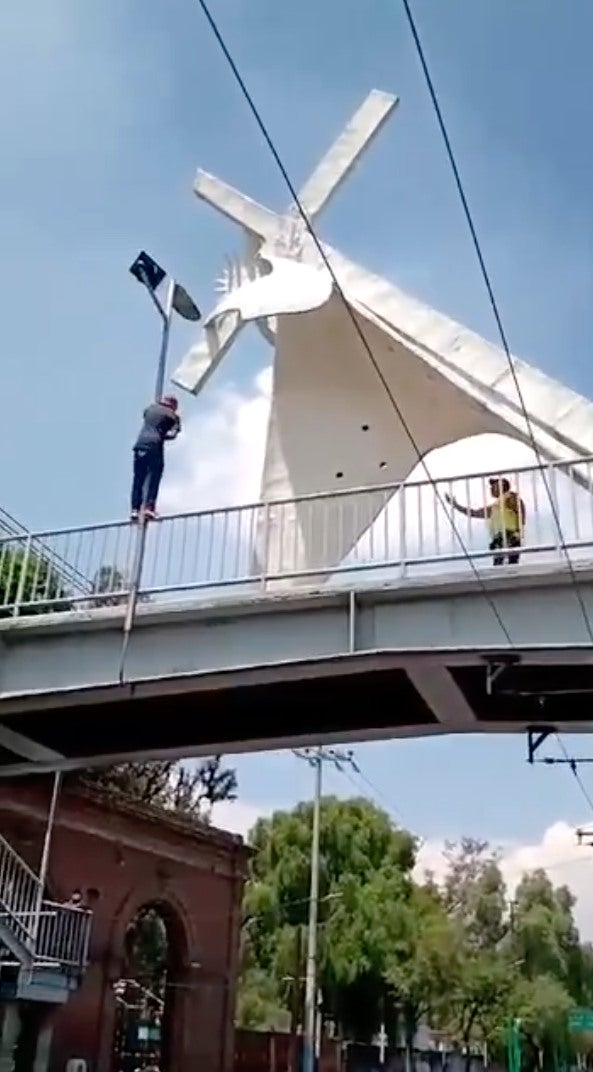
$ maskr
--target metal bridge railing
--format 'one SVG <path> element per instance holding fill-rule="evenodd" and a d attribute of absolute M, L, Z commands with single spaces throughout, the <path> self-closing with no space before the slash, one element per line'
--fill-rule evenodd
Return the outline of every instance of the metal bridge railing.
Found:
<path fill-rule="evenodd" d="M 69 972 L 82 972 L 87 965 L 92 919 L 92 915 L 89 911 L 69 905 L 60 905 L 43 898 L 39 878 L 18 854 L 4 837 L 0 834 L 0 944 L 2 937 L 2 928 L 10 933 L 22 949 L 24 957 L 31 956 L 34 964 L 55 966 L 59 970 Z"/>
<path fill-rule="evenodd" d="M 213 597 L 232 586 L 250 593 L 270 582 L 291 582 L 298 578 L 323 579 L 333 586 L 362 573 L 387 579 L 468 569 L 468 554 L 477 566 L 487 568 L 493 563 L 486 522 L 451 511 L 444 500 L 448 494 L 463 504 L 480 507 L 489 502 L 488 481 L 492 475 L 508 479 L 525 503 L 527 516 L 520 562 L 564 562 L 563 542 L 574 560 L 593 557 L 593 458 L 470 475 L 305 496 L 298 498 L 166 516 L 148 526 L 139 600 L 157 600 L 174 595 L 178 599 L 202 589 Z M 0 617 L 124 605 L 129 592 L 138 529 L 125 521 L 29 534 L 19 533 L 0 537 Z M 554 512 L 560 519 L 561 534 L 555 522 Z"/>
<path fill-rule="evenodd" d="M 31 952 L 35 937 L 34 933 L 36 913 L 39 895 L 39 880 L 35 874 L 15 851 L 6 839 L 0 834 L 0 921 L 14 936 L 27 952 Z"/>
<path fill-rule="evenodd" d="M 39 921 L 39 927 L 35 950 L 35 958 L 39 963 L 54 964 L 61 970 L 69 974 L 82 974 L 88 965 L 92 918 L 92 913 L 84 909 L 56 904 L 50 901 L 44 901 Z"/>

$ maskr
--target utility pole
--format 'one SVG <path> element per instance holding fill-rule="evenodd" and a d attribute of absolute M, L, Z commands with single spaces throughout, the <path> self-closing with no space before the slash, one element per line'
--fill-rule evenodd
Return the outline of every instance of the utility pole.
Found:
<path fill-rule="evenodd" d="M 295 932 L 294 963 L 293 967 L 291 1013 L 290 1040 L 289 1072 L 298 1072 L 299 1065 L 298 1054 L 298 1027 L 300 1019 L 301 1007 L 302 954 L 302 936 L 301 925 L 297 925 Z"/>
<path fill-rule="evenodd" d="M 313 768 L 315 776 L 314 789 L 311 855 L 311 870 L 305 988 L 304 1042 L 303 1051 L 303 1072 L 315 1072 L 317 1004 L 317 946 L 319 886 L 320 838 L 320 821 L 322 790 L 322 770 L 324 761 L 331 763 L 340 771 L 346 764 L 355 767 L 353 754 L 340 752 L 319 746 L 315 749 L 292 750 L 297 758 L 306 760 Z"/>

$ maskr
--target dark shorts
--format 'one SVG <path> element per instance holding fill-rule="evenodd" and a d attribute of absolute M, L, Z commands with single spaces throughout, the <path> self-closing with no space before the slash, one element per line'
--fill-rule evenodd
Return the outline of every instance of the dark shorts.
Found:
<path fill-rule="evenodd" d="M 499 552 L 494 554 L 494 564 L 499 565 L 504 563 L 506 558 L 508 564 L 515 564 L 519 562 L 519 550 L 521 547 L 521 537 L 520 533 L 511 531 L 497 533 L 492 539 L 489 545 L 489 549 L 494 552 Z"/>

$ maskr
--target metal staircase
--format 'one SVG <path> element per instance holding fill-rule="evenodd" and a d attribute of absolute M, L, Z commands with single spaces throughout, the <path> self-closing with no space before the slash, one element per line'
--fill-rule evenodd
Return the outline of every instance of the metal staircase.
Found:
<path fill-rule="evenodd" d="M 37 876 L 14 850 L 4 837 L 0 834 L 0 998 L 36 1000 L 55 1003 L 65 1002 L 71 992 L 79 987 L 87 965 L 92 916 L 87 910 L 55 903 L 45 898 L 42 884 Z"/>

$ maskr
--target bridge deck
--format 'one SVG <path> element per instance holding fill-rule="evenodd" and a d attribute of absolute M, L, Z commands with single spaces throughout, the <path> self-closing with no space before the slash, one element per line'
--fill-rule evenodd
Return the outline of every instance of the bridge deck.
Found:
<path fill-rule="evenodd" d="M 523 571 L 520 577 L 492 575 L 488 586 L 514 642 L 509 646 L 480 591 L 466 578 L 452 577 L 433 582 L 334 592 L 289 593 L 281 597 L 145 607 L 140 610 L 129 653 L 129 678 L 123 685 L 116 679 L 123 613 L 118 608 L 0 623 L 0 642 L 3 650 L 0 683 L 0 773 L 13 774 L 27 770 L 63 768 L 147 756 L 181 756 L 291 746 L 307 743 L 458 732 L 522 731 L 536 724 L 557 725 L 566 730 L 591 730 L 590 700 L 593 689 L 593 651 L 567 572 L 539 568 Z M 588 613 L 593 617 L 593 568 L 578 569 L 579 588 Z M 490 666 L 504 665 L 489 688 Z"/>
<path fill-rule="evenodd" d="M 151 528 L 137 616 L 121 684 L 118 675 L 134 528 L 120 523 L 57 533 L 15 534 L 0 541 L 0 775 L 150 756 L 181 756 L 342 740 L 456 732 L 520 731 L 535 724 L 555 724 L 567 730 L 590 730 L 590 697 L 593 690 L 593 501 L 589 461 L 545 471 L 559 508 L 564 548 L 560 544 L 537 467 L 510 475 L 527 504 L 528 526 L 520 565 L 493 568 L 482 521 L 462 518 L 463 530 L 453 530 L 431 484 L 383 489 L 387 506 L 346 561 L 301 564 L 292 503 L 267 504 L 167 518 Z M 311 522 L 322 528 L 342 523 L 348 510 L 376 512 L 376 494 L 362 491 L 311 498 Z M 462 492 L 449 480 L 440 483 L 463 501 L 480 502 L 485 478 L 465 478 Z M 506 664 L 489 686 L 490 665 Z"/>

